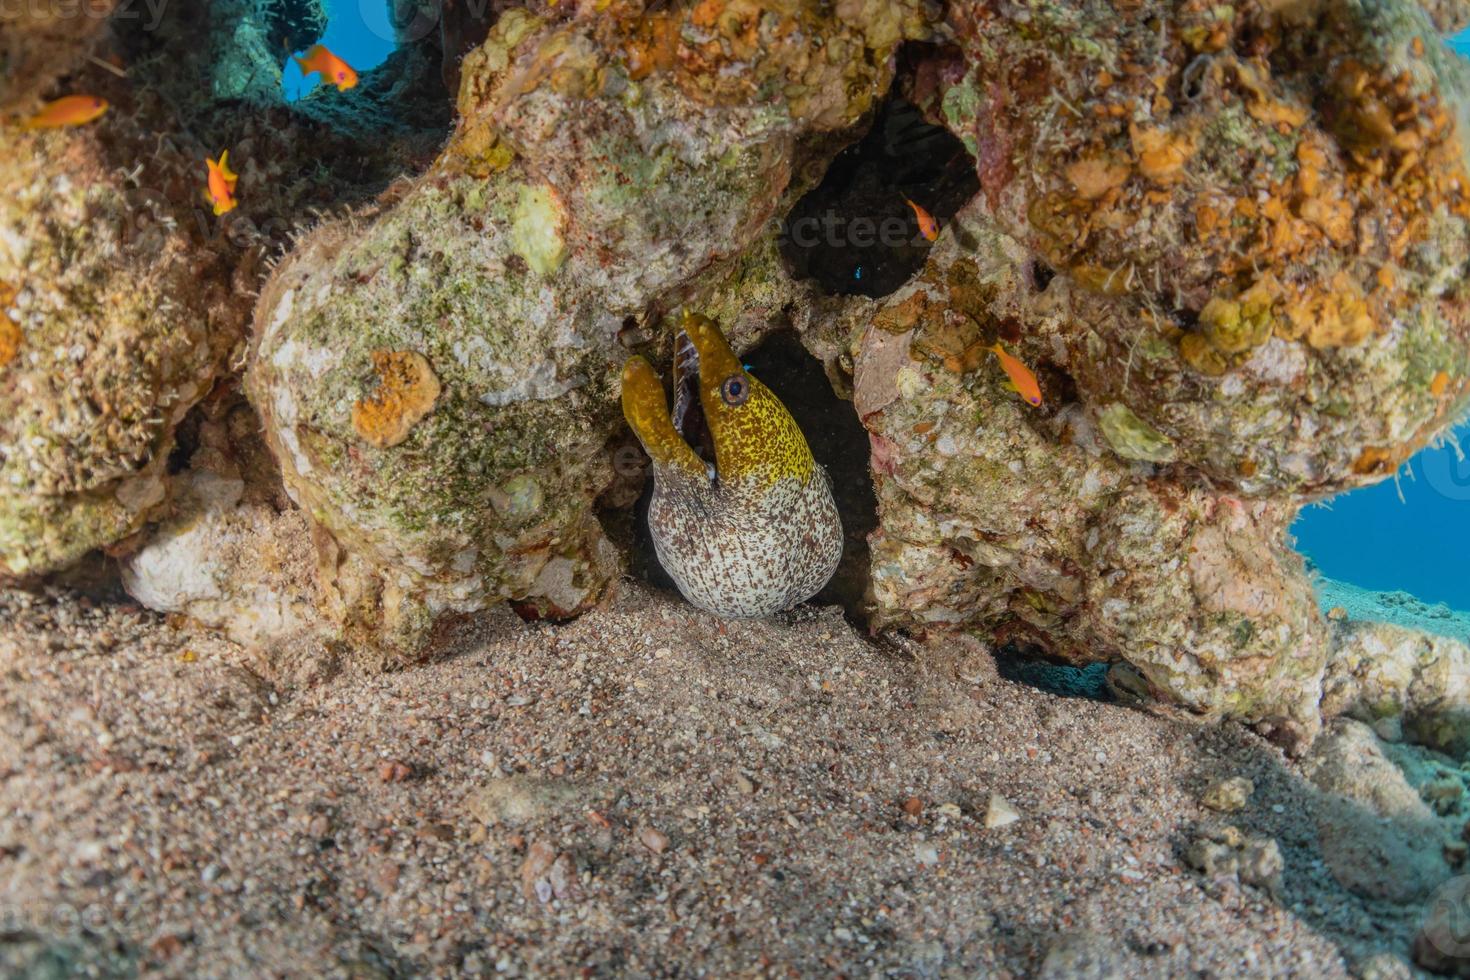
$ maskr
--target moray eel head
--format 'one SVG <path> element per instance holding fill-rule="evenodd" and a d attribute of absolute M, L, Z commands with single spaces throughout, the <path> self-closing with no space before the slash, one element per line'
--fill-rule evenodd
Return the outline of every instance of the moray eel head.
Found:
<path fill-rule="evenodd" d="M 671 417 L 658 374 L 643 357 L 633 357 L 624 366 L 622 396 L 625 418 L 656 464 L 686 473 L 711 475 L 709 463 L 713 463 L 713 478 L 721 482 L 750 482 L 766 487 L 788 477 L 807 482 L 817 467 L 800 428 L 774 393 L 747 372 L 712 319 L 696 314 L 685 314 L 676 365 L 676 406 Z M 707 435 L 707 442 L 692 446 L 686 439 Z M 713 453 L 714 459 L 700 458 L 700 449 Z M 692 410 L 697 395 L 698 413 Z"/>
<path fill-rule="evenodd" d="M 658 374 L 643 357 L 630 358 L 623 369 L 622 404 L 626 419 L 652 459 L 654 488 L 648 511 L 649 529 L 660 563 L 692 604 L 725 617 L 762 617 L 791 607 L 815 595 L 833 574 L 842 554 L 842 528 L 826 474 L 814 459 L 801 430 L 779 399 L 744 368 L 713 320 L 692 313 L 685 317 L 675 357 L 675 403 L 671 414 Z"/>

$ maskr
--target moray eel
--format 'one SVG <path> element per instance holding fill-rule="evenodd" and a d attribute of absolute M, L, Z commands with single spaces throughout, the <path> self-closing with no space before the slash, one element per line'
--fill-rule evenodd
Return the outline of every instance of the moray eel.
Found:
<path fill-rule="evenodd" d="M 626 419 L 652 460 L 654 489 L 647 519 L 658 558 L 688 602 L 725 618 L 763 617 L 788 609 L 816 594 L 830 580 L 842 554 L 842 529 L 826 471 L 816 462 L 800 429 L 779 399 L 741 365 L 716 324 L 705 316 L 686 314 L 675 360 L 675 408 L 671 416 L 660 379 L 647 360 L 635 356 L 627 361 L 622 374 L 622 405 Z"/>

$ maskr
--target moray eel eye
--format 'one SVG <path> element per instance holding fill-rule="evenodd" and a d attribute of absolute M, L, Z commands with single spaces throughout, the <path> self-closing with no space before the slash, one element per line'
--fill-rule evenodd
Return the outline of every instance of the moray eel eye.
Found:
<path fill-rule="evenodd" d="M 746 402 L 749 396 L 749 385 L 742 375 L 734 375 L 724 381 L 720 388 L 721 397 L 726 404 L 732 406 L 738 406 Z"/>

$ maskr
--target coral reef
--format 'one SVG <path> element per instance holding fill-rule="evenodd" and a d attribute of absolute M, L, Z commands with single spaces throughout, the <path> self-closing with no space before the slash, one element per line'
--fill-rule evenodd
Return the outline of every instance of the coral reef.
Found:
<path fill-rule="evenodd" d="M 1327 716 L 1345 714 L 1369 723 L 1395 737 L 1404 737 L 1457 758 L 1470 758 L 1470 648 L 1460 641 L 1385 623 L 1343 621 L 1333 624 L 1333 649 L 1325 676 L 1322 709 Z"/>
<path fill-rule="evenodd" d="M 1464 125 L 1466 69 L 1441 43 L 1417 6 L 1400 2 L 1292 5 L 1279 9 L 1184 2 L 1166 14 L 1147 4 L 1037 5 L 1033 18 L 995 18 L 984 3 L 951 8 L 951 24 L 969 58 L 965 75 L 928 98 L 978 154 L 983 196 L 997 225 L 1072 284 L 1068 314 L 1080 325 L 1059 334 L 1061 349 L 1025 348 L 1039 360 L 1061 363 L 1106 435 L 1125 429 L 1121 454 L 1151 462 L 1180 462 L 1222 488 L 1247 495 L 1306 497 L 1346 489 L 1391 471 L 1465 404 L 1467 320 L 1450 288 L 1466 260 L 1467 177 L 1457 123 Z"/>
<path fill-rule="evenodd" d="M 648 472 L 618 414 L 620 368 L 631 352 L 667 365 L 681 307 L 712 317 L 740 355 L 776 331 L 795 330 L 863 425 L 878 508 L 865 601 L 850 605 L 876 629 L 978 637 L 1074 664 L 1106 662 L 1113 692 L 1250 722 L 1297 750 L 1340 713 L 1452 754 L 1466 755 L 1465 647 L 1379 624 L 1327 623 L 1286 530 L 1301 505 L 1387 476 L 1470 405 L 1470 187 L 1462 135 L 1470 121 L 1470 73 L 1438 37 L 1470 19 L 1466 3 L 1395 1 L 1050 0 L 597 2 L 394 5 L 400 49 L 349 94 L 326 88 L 289 107 L 279 97 L 281 54 L 322 36 L 324 5 L 223 0 L 161 8 L 155 26 L 35 19 L 6 27 L 7 111 L 64 90 L 97 92 L 115 104 L 104 125 L 47 134 L 0 133 L 0 579 L 37 578 L 106 547 L 139 600 L 301 659 L 348 649 L 376 664 L 424 657 L 454 618 L 506 601 L 526 618 L 574 616 L 598 602 L 627 561 L 616 545 Z M 838 212 L 906 229 L 917 189 L 944 229 L 854 257 L 853 242 L 793 243 L 780 224 Z M 198 209 L 199 161 L 227 147 L 241 174 L 239 210 L 216 222 Z M 1043 404 L 1030 407 L 1008 389 L 995 344 L 1036 376 Z M 233 400 L 241 369 L 250 410 Z"/>
<path fill-rule="evenodd" d="M 644 15 L 639 7 L 612 7 L 603 15 L 555 25 L 523 11 L 508 11 L 462 66 L 459 131 L 427 175 L 372 212 L 317 229 L 282 265 L 261 296 L 248 384 L 294 499 L 331 533 L 339 561 L 354 570 L 336 580 L 347 635 L 408 655 L 416 654 L 444 616 L 508 598 L 535 615 L 568 615 L 595 601 L 619 565 L 594 516 L 593 503 L 613 477 L 605 445 L 617 429 L 617 372 L 626 353 L 618 342 L 627 322 L 653 322 L 704 274 L 722 281 L 721 265 L 757 240 L 788 187 L 797 137 L 853 125 L 887 84 L 892 47 L 922 24 L 905 8 L 855 7 L 839 18 L 795 3 L 783 17 L 732 2 Z M 776 31 L 760 29 L 765 16 L 777 16 Z"/>
<path fill-rule="evenodd" d="M 1329 639 L 1285 530 L 1301 503 L 1382 477 L 1456 416 L 1465 403 L 1470 316 L 1453 286 L 1465 267 L 1470 196 L 1459 137 L 1466 74 L 1412 3 L 1227 5 L 953 4 L 948 19 L 960 49 L 917 77 L 911 97 L 962 136 L 977 160 L 982 192 L 951 227 L 919 277 L 878 305 L 840 318 L 857 369 L 856 407 L 871 432 L 882 525 L 875 542 L 873 578 L 882 622 L 929 629 L 975 627 L 1074 659 L 1124 658 L 1150 690 L 1204 713 L 1245 717 L 1298 746 L 1313 735 Z M 1037 370 L 1048 406 L 1033 413 L 1005 391 L 985 347 L 999 339 Z"/>
<path fill-rule="evenodd" d="M 1470 4 L 1462 0 L 1419 0 L 1437 30 L 1445 34 L 1455 34 L 1470 26 Z"/>
<path fill-rule="evenodd" d="M 1054 407 L 1037 412 L 1008 390 L 983 345 L 998 338 L 1023 349 L 1060 350 L 1061 335 L 1079 326 L 1069 310 L 1072 283 L 1060 276 L 1038 291 L 1027 251 L 996 229 L 977 203 L 958 215 L 919 278 L 874 309 L 853 344 L 855 407 L 870 433 L 881 526 L 873 539 L 872 579 L 880 623 L 928 631 L 984 627 L 999 641 L 1037 644 L 1073 661 L 1126 658 L 1152 689 L 1199 711 L 1263 720 L 1288 733 L 1309 733 L 1315 728 L 1326 637 L 1310 584 L 1284 539 L 1291 507 L 1156 477 L 1154 464 L 1166 453 L 1163 438 L 1119 403 L 1108 403 L 1095 417 L 1073 400 L 1060 364 L 1039 374 Z"/>

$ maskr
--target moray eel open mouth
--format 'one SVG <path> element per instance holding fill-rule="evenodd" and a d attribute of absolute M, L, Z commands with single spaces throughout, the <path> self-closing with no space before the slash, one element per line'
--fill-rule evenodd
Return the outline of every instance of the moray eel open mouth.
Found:
<path fill-rule="evenodd" d="M 841 556 L 843 534 L 826 474 L 813 458 L 801 430 L 775 394 L 747 372 L 713 320 L 690 313 L 676 345 L 674 406 L 671 414 L 659 376 L 645 358 L 633 357 L 624 365 L 622 395 L 624 415 L 653 462 L 654 492 L 649 511 L 649 526 L 659 559 L 686 597 L 697 606 L 727 617 L 762 616 L 786 609 L 814 595 L 829 580 Z"/>
<path fill-rule="evenodd" d="M 715 451 L 712 433 L 706 419 L 699 394 L 699 352 L 686 332 L 681 331 L 676 340 L 674 360 L 674 406 L 670 417 L 676 431 L 707 464 L 712 480 L 715 476 Z"/>

